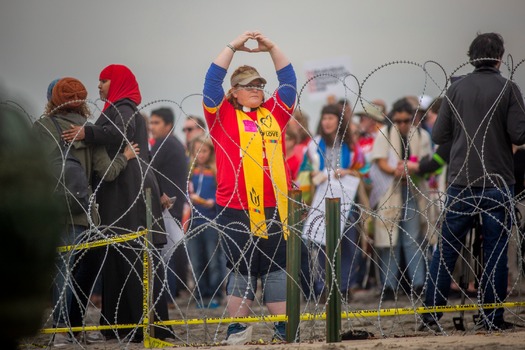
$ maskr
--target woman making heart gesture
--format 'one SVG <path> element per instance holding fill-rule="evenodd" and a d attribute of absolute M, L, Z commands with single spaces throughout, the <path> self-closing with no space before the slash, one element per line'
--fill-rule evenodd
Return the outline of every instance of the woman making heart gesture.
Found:
<path fill-rule="evenodd" d="M 290 118 L 296 99 L 296 77 L 293 67 L 277 45 L 261 33 L 255 31 L 242 34 L 225 46 L 211 65 L 206 75 L 203 94 L 204 112 L 216 151 L 217 173 L 217 225 L 223 236 L 227 266 L 230 270 L 227 280 L 228 310 L 231 317 L 248 316 L 255 296 L 257 279 L 261 278 L 264 302 L 271 314 L 284 314 L 286 307 L 286 240 L 289 231 L 283 223 L 287 217 L 287 197 L 290 181 L 285 163 L 284 129 Z M 254 67 L 246 65 L 240 66 L 232 73 L 230 90 L 225 95 L 222 84 L 233 56 L 238 50 L 250 53 L 268 52 L 274 64 L 280 88 L 265 101 L 264 87 L 267 82 Z M 239 323 L 231 323 L 228 328 L 226 342 L 230 344 L 250 342 L 251 328 Z M 285 335 L 285 323 L 275 323 L 275 339 L 282 340 Z M 257 48 L 251 49 L 245 45 L 248 40 L 256 40 Z"/>

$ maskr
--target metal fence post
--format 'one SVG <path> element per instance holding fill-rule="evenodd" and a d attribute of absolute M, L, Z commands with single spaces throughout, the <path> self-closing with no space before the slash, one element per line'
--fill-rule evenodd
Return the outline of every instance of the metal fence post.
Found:
<path fill-rule="evenodd" d="M 341 301 L 339 292 L 341 269 L 341 265 L 340 246 L 339 242 L 341 237 L 341 213 L 340 198 L 326 198 L 326 266 L 326 279 L 327 297 L 328 301 L 326 311 L 327 322 L 326 323 L 326 341 L 329 343 L 341 341 L 340 328 L 341 330 Z"/>
<path fill-rule="evenodd" d="M 149 252 L 149 242 L 152 242 L 152 223 L 151 188 L 145 188 L 146 200 L 146 215 L 147 233 L 145 236 L 144 244 L 143 263 L 144 275 L 143 286 L 143 310 L 144 314 L 143 327 L 143 335 L 145 342 L 145 347 L 150 348 L 149 337 L 154 337 L 153 316 L 154 318 L 152 305 L 153 297 L 153 290 L 152 261 L 150 261 Z"/>
<path fill-rule="evenodd" d="M 289 235 L 287 241 L 286 261 L 287 279 L 287 285 L 286 314 L 288 321 L 286 329 L 286 340 L 288 343 L 299 342 L 300 303 L 300 276 L 301 254 L 301 232 L 297 230 L 297 224 L 301 221 L 302 203 L 302 194 L 301 190 L 290 190 L 288 204 L 288 222 L 286 223 L 289 229 Z"/>

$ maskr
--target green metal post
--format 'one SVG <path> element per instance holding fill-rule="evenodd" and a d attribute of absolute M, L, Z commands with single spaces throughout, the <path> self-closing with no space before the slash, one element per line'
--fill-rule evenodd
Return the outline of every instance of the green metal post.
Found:
<path fill-rule="evenodd" d="M 300 275 L 301 253 L 301 232 L 296 228 L 301 219 L 301 215 L 302 207 L 301 203 L 302 199 L 302 194 L 301 190 L 289 190 L 288 211 L 288 220 L 287 224 L 289 231 L 289 235 L 287 241 L 286 264 L 287 274 L 287 293 L 286 314 L 288 321 L 286 329 L 286 340 L 288 343 L 299 342 L 300 303 Z"/>
<path fill-rule="evenodd" d="M 327 297 L 328 301 L 326 309 L 327 318 L 326 325 L 326 341 L 329 343 L 341 341 L 340 328 L 341 330 L 341 300 L 339 292 L 341 269 L 341 265 L 340 246 L 339 242 L 341 235 L 341 213 L 340 198 L 326 198 L 326 212 L 325 216 L 326 224 L 326 279 Z"/>

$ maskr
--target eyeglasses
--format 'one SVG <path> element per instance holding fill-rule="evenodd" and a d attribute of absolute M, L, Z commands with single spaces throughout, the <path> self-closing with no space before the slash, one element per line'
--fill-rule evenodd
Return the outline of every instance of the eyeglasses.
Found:
<path fill-rule="evenodd" d="M 392 121 L 396 124 L 410 124 L 412 121 L 412 119 L 400 119 L 398 120 L 397 120 Z"/>
<path fill-rule="evenodd" d="M 196 128 L 192 127 L 184 127 L 182 130 L 184 133 L 191 132 Z"/>
<path fill-rule="evenodd" d="M 252 84 L 248 85 L 238 85 L 238 88 L 236 89 L 251 90 L 264 90 L 265 86 L 265 84 Z"/>

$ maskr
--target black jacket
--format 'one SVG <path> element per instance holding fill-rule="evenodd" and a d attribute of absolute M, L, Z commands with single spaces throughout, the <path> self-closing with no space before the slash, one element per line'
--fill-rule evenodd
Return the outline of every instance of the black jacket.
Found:
<path fill-rule="evenodd" d="M 187 160 L 183 144 L 173 135 L 170 135 L 164 139 L 157 139 L 151 150 L 152 160 L 151 165 L 155 172 L 160 187 L 161 193 L 164 193 L 170 197 L 176 196 L 176 200 L 170 211 L 173 217 L 181 221 L 182 219 L 184 203 L 186 202 L 187 185 L 188 177 L 188 169 Z"/>
<path fill-rule="evenodd" d="M 149 158 L 146 122 L 132 101 L 124 99 L 117 102 L 102 113 L 93 126 L 85 126 L 85 143 L 104 145 L 110 157 L 122 152 L 128 141 L 138 143 L 140 150 L 139 158 L 130 160 L 126 168 L 113 182 L 98 181 L 93 185 L 99 207 L 102 226 L 109 228 L 112 232 L 120 234 L 134 232 L 147 228 L 146 211 L 146 188 L 152 188 L 152 201 L 153 231 L 164 232 L 159 187 L 153 172 L 149 166 Z M 153 233 L 153 243 L 157 246 L 162 246 L 167 242 L 165 234 Z"/>
<path fill-rule="evenodd" d="M 504 182 L 509 185 L 514 184 L 512 144 L 520 145 L 525 143 L 525 112 L 523 98 L 516 84 L 502 76 L 496 68 L 486 67 L 481 67 L 452 84 L 448 90 L 439 112 L 438 117 L 432 131 L 432 138 L 435 143 L 443 144 L 452 139 L 452 145 L 448 173 L 449 184 L 462 186 L 487 187 L 500 187 Z"/>
<path fill-rule="evenodd" d="M 425 157 L 419 161 L 419 170 L 418 175 L 423 176 L 434 173 L 450 161 L 450 152 L 452 144 L 452 140 L 438 146 L 433 154 Z"/>

